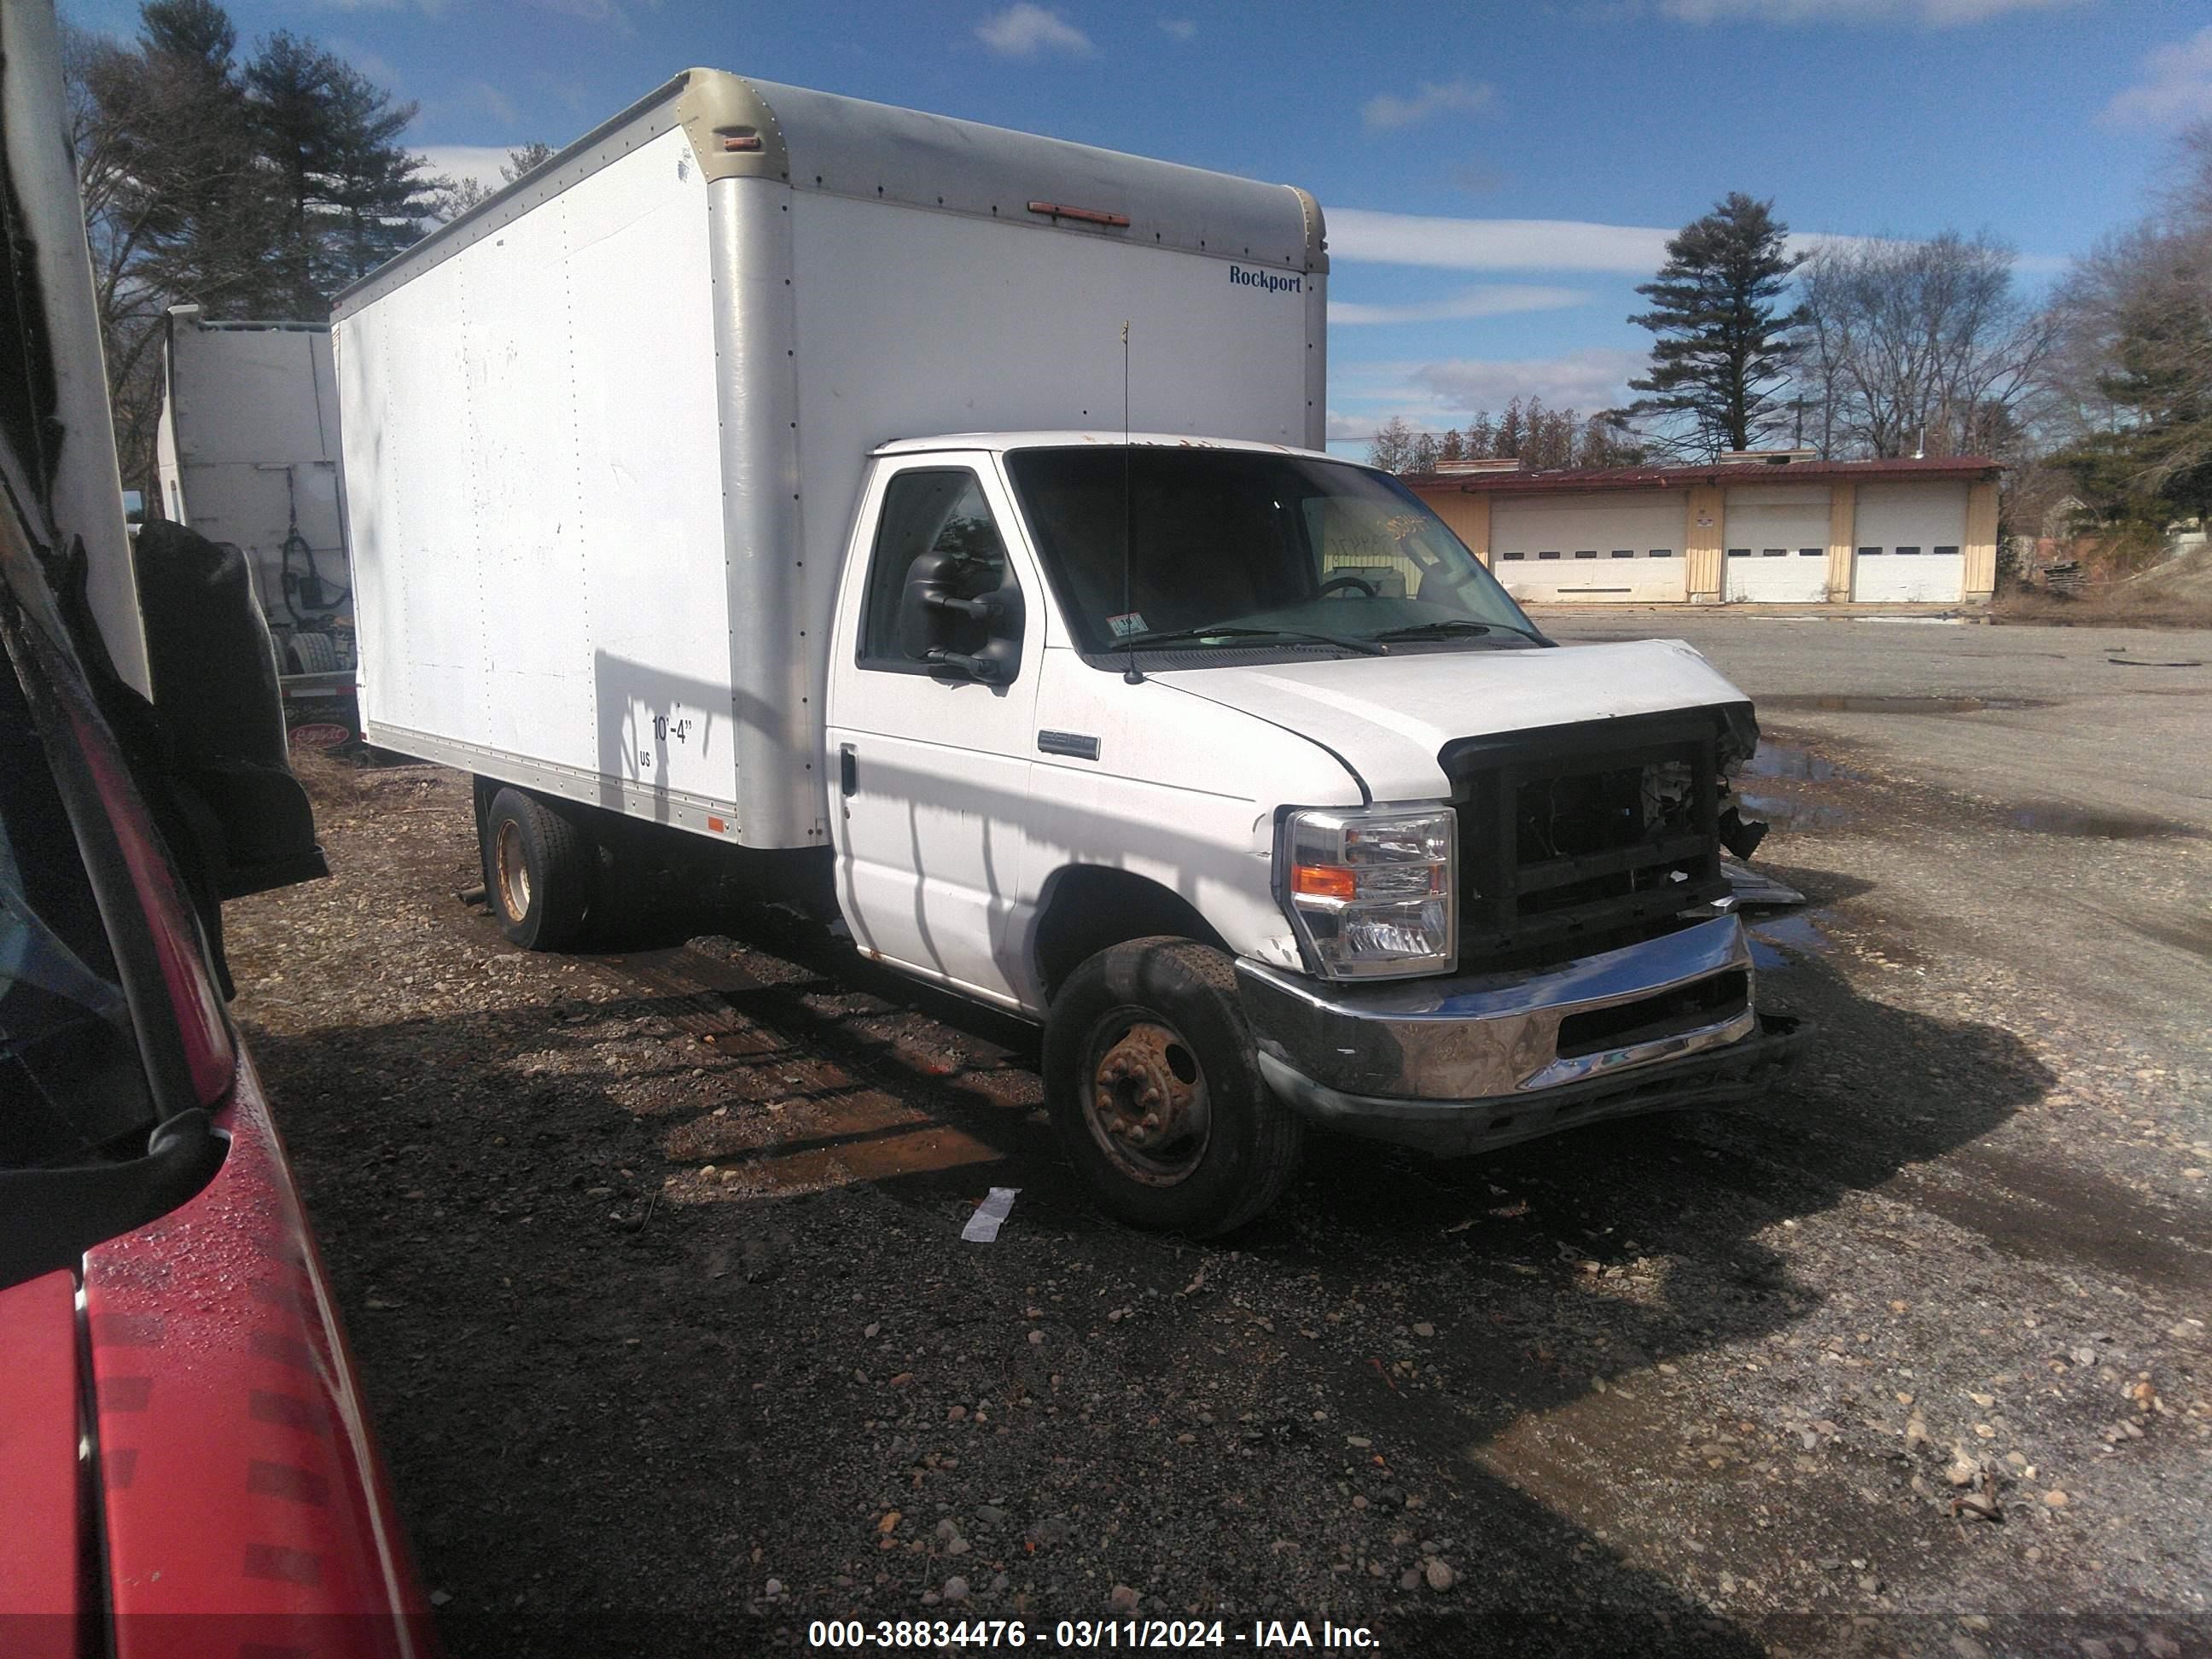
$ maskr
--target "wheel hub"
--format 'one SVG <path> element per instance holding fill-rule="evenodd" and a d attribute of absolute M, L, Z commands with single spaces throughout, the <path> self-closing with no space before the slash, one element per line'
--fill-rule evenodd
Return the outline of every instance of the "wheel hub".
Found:
<path fill-rule="evenodd" d="M 1205 1085 L 1191 1052 L 1176 1031 L 1156 1022 L 1139 1022 L 1130 1026 L 1100 1054 L 1095 1066 L 1091 1093 L 1092 1121 L 1102 1145 L 1129 1172 L 1152 1182 L 1170 1182 L 1188 1174 L 1204 1151 L 1209 1123 Z"/>
<path fill-rule="evenodd" d="M 526 915 L 530 908 L 531 887 L 526 857 L 519 825 L 509 820 L 500 824 L 495 842 L 495 865 L 499 899 L 509 920 L 520 924 Z"/>

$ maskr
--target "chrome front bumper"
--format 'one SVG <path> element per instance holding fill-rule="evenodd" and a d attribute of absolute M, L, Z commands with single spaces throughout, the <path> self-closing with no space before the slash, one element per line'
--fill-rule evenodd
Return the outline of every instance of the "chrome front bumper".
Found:
<path fill-rule="evenodd" d="M 1795 1021 L 1761 1018 L 1753 1006 L 1751 952 L 1739 918 L 1729 915 L 1692 925 L 1668 936 L 1534 973 L 1482 975 L 1367 985 L 1322 981 L 1240 959 L 1239 992 L 1257 1038 L 1261 1068 L 1272 1090 L 1295 1109 L 1335 1127 L 1450 1154 L 1482 1150 L 1615 1115 L 1749 1099 L 1762 1091 L 1810 1035 Z"/>

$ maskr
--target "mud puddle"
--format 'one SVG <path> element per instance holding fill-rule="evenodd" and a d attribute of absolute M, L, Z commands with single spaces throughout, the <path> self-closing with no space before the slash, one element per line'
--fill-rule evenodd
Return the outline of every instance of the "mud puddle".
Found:
<path fill-rule="evenodd" d="M 2005 821 L 2012 827 L 2036 833 L 2072 837 L 2113 840 L 2138 840 L 2167 838 L 2202 838 L 2203 833 L 2191 827 L 2154 817 L 2098 811 L 2051 803 L 2032 804 L 2008 810 Z"/>
<path fill-rule="evenodd" d="M 1774 828 L 1796 831 L 1838 828 L 1853 823 L 1858 815 L 1834 803 L 1799 801 L 1782 796 L 1753 793 L 1739 794 L 1736 798 L 1745 816 L 1765 821 Z"/>
<path fill-rule="evenodd" d="M 2052 706 L 2050 700 L 2009 697 L 1832 695 L 1819 694 L 1761 697 L 1757 707 L 1764 710 L 1788 710 L 1880 714 L 1933 715 L 2001 710 L 2025 710 Z"/>
<path fill-rule="evenodd" d="M 1821 782 L 1834 781 L 1864 781 L 1864 774 L 1814 754 L 1802 746 L 1762 741 L 1756 753 L 1741 769 L 1746 777 Z"/>
<path fill-rule="evenodd" d="M 1784 970 L 1792 966 L 1795 956 L 1826 954 L 1835 947 L 1818 922 L 1822 912 L 1793 914 L 1761 920 L 1747 928 L 1755 967 Z"/>

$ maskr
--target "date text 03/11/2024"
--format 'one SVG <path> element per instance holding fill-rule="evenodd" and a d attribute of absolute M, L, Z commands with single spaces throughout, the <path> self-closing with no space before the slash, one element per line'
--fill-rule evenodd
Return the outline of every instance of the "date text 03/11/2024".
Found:
<path fill-rule="evenodd" d="M 1381 1644 L 1367 1627 L 1297 1620 L 1259 1620 L 1243 1626 L 1216 1620 L 1063 1620 L 1033 1628 L 1024 1620 L 812 1620 L 808 1626 L 808 1645 L 817 1649 L 919 1650 L 1036 1647 L 1066 1651 L 1174 1650 L 1240 1648 L 1258 1652 L 1304 1650 L 1378 1650 Z"/>

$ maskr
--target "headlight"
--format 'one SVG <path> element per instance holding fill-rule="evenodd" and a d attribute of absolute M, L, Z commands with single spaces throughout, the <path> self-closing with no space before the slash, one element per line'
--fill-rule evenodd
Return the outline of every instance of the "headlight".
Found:
<path fill-rule="evenodd" d="M 1455 815 L 1449 807 L 1304 810 L 1287 815 L 1280 844 L 1279 887 L 1285 909 L 1312 961 L 1325 977 L 1403 976 L 1450 970 L 1456 962 Z"/>

